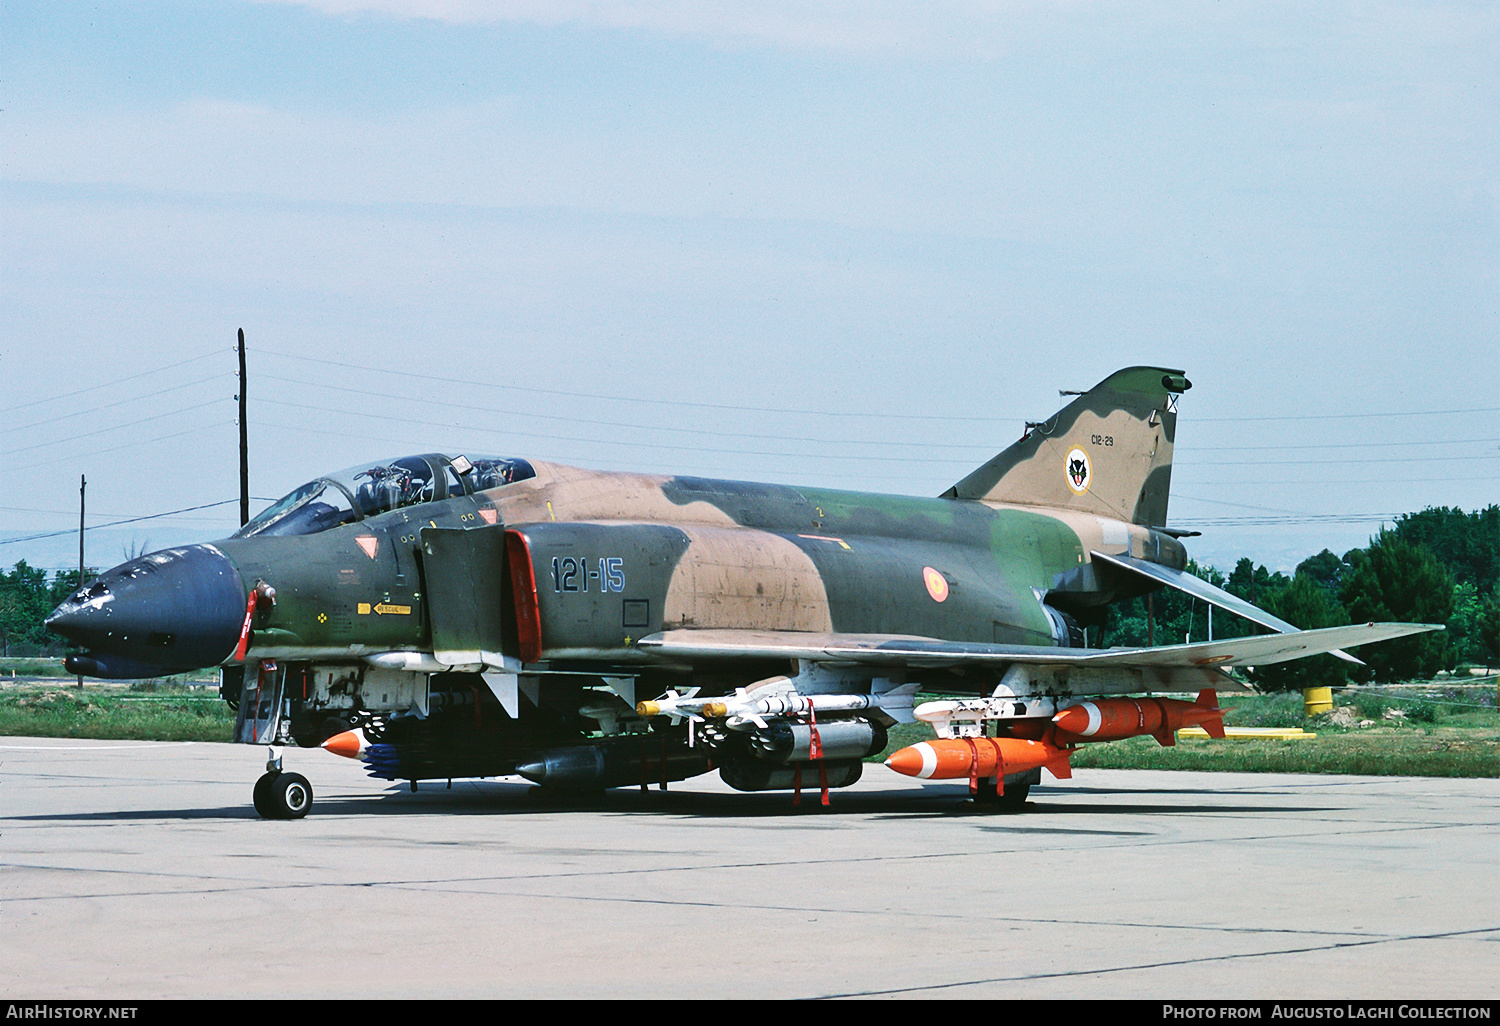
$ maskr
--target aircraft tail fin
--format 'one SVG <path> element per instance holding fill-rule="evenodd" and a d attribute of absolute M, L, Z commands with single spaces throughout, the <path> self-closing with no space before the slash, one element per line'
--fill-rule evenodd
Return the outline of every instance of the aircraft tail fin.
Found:
<path fill-rule="evenodd" d="M 1131 367 L 1112 374 L 1041 424 L 1029 426 L 1025 436 L 949 489 L 943 497 L 1048 506 L 1076 510 L 1148 526 L 1165 526 L 1178 396 L 1192 386 L 1179 370 L 1151 367 Z"/>

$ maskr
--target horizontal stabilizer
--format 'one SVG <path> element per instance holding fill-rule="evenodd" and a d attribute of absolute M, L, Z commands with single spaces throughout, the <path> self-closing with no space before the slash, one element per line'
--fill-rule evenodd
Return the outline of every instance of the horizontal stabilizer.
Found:
<path fill-rule="evenodd" d="M 1282 633 L 1296 633 L 1299 628 L 1191 574 L 1134 557 L 1091 551 L 1090 555 L 1092 559 L 1114 566 L 1172 588 Z M 1358 665 L 1363 665 L 1362 661 L 1341 650 L 1329 650 L 1329 654 Z"/>

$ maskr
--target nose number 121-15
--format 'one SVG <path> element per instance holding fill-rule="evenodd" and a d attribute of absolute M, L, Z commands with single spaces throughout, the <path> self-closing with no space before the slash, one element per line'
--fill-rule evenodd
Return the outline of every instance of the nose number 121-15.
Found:
<path fill-rule="evenodd" d="M 623 559 L 618 557 L 599 557 L 596 561 L 588 558 L 562 557 L 552 557 L 551 570 L 555 593 L 587 593 L 594 589 L 600 592 L 624 592 Z"/>

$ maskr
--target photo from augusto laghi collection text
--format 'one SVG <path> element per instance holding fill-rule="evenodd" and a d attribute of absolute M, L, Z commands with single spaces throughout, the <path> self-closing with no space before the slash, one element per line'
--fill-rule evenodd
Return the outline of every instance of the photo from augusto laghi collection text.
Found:
<path fill-rule="evenodd" d="M 1491 1020 L 1494 1002 L 1443 1003 L 1431 1002 L 1333 1002 L 1323 1003 L 1266 1001 L 1257 1002 L 1162 1003 L 1162 1019 L 1212 1020 Z"/>

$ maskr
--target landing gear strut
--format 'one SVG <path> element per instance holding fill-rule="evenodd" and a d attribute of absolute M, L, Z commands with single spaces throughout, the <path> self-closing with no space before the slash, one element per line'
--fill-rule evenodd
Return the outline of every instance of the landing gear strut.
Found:
<path fill-rule="evenodd" d="M 298 819 L 306 816 L 313 803 L 313 792 L 309 781 L 299 773 L 284 772 L 281 768 L 281 753 L 278 747 L 271 747 L 267 766 L 267 772 L 258 779 L 253 790 L 253 803 L 258 814 L 267 819 Z"/>

